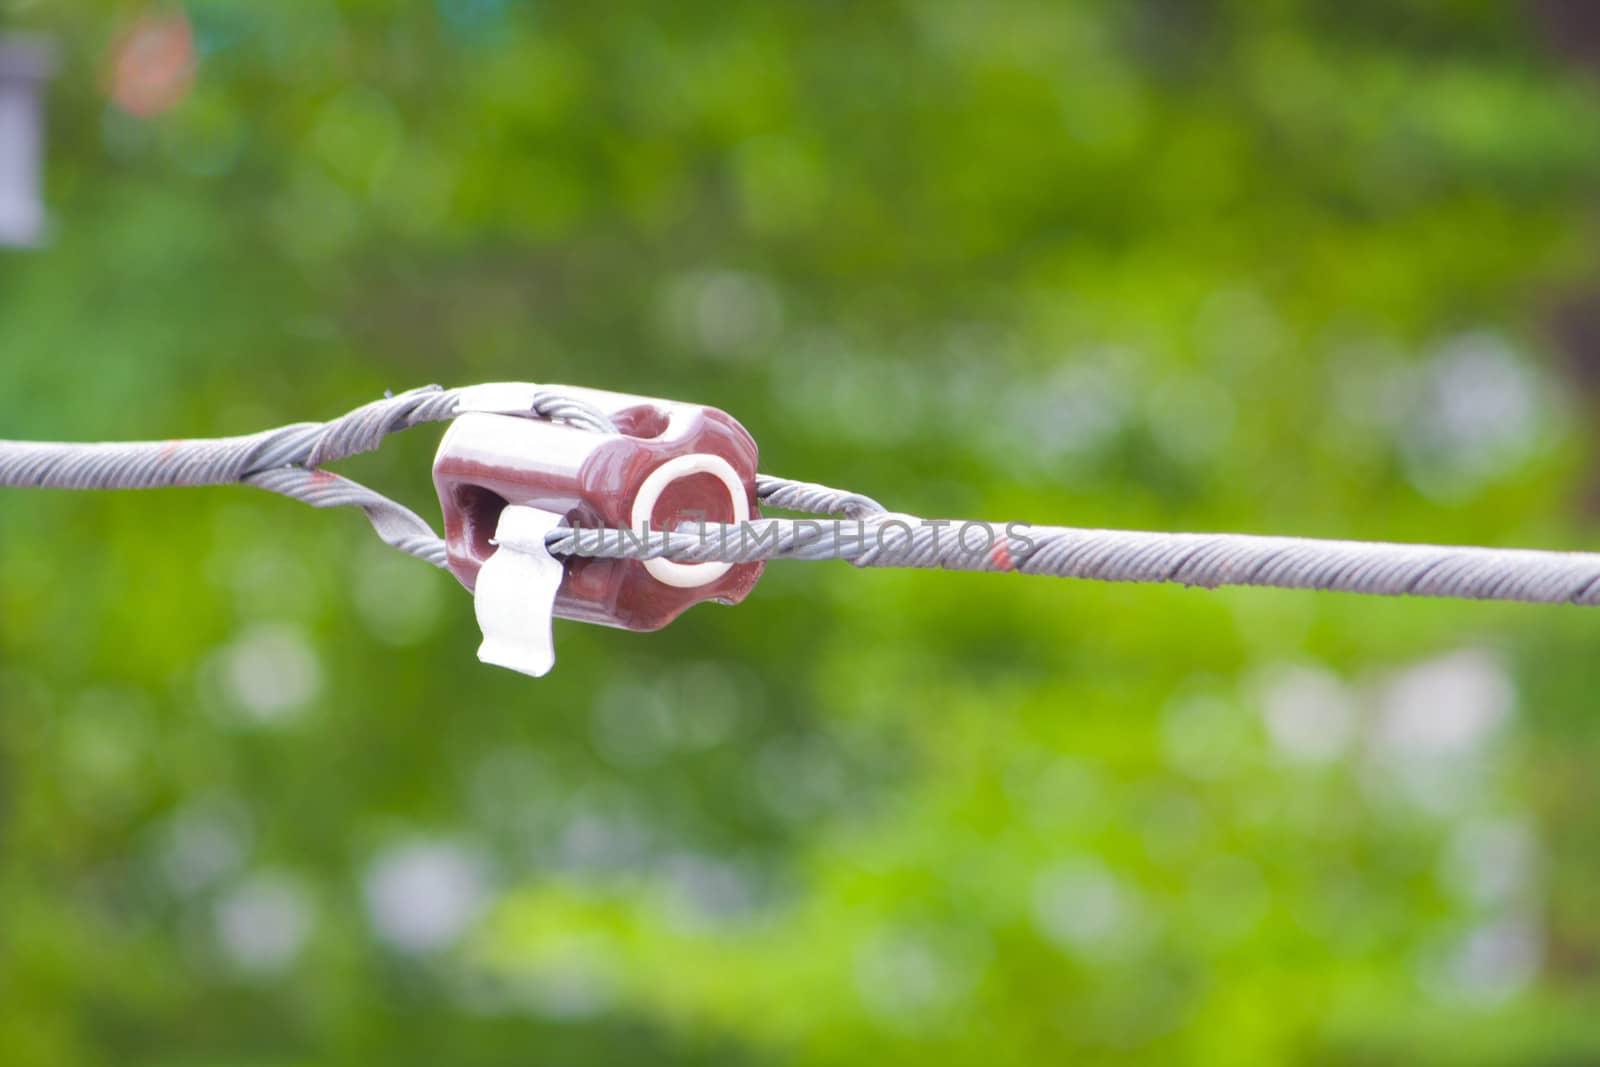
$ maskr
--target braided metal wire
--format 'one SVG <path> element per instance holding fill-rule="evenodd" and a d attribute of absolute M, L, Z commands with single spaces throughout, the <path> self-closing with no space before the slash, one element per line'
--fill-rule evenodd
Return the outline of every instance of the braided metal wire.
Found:
<path fill-rule="evenodd" d="M 1600 606 L 1600 554 L 1357 542 L 1227 534 L 1157 533 L 958 520 L 931 520 L 887 511 L 851 520 L 765 519 L 738 525 L 713 524 L 669 533 L 586 529 L 560 529 L 547 536 L 546 546 L 553 554 L 620 559 L 665 558 L 683 563 L 845 559 L 860 567 L 907 567 L 1055 576 L 1117 582 L 1176 583 L 1195 587 L 1254 586 L 1373 594 Z"/>
<path fill-rule="evenodd" d="M 554 555 L 625 559 L 666 558 L 684 563 L 846 559 L 857 566 L 934 568 L 1047 575 L 1119 582 L 1170 582 L 1199 587 L 1251 586 L 1543 603 L 1600 604 L 1600 554 L 1319 540 L 1230 534 L 1158 533 L 934 519 L 889 512 L 871 497 L 814 483 L 757 475 L 757 499 L 765 506 L 843 519 L 766 519 L 673 532 L 558 529 L 547 535 L 546 547 Z M 360 507 L 384 542 L 437 566 L 446 565 L 445 546 L 425 520 L 402 505 L 320 466 L 377 448 L 389 434 L 461 414 L 467 391 L 430 386 L 378 400 L 328 422 L 295 424 L 242 437 L 138 443 L 66 444 L 0 441 L 0 488 L 125 489 L 243 483 L 291 497 L 314 507 Z M 590 404 L 554 389 L 532 388 L 517 410 L 597 432 L 618 432 L 609 417 Z"/>
<path fill-rule="evenodd" d="M 376 449 L 386 435 L 420 424 L 454 417 L 455 393 L 432 386 L 381 399 L 326 423 L 298 423 L 240 437 L 152 442 L 72 444 L 0 441 L 0 487 L 107 490 L 233 484 L 261 471 L 293 465 L 313 467 Z"/>
<path fill-rule="evenodd" d="M 381 539 L 393 547 L 441 568 L 447 565 L 446 543 L 435 533 L 427 521 L 403 505 L 347 478 L 327 471 L 292 467 L 282 467 L 249 475 L 243 480 L 245 484 L 287 496 L 317 508 L 356 507 L 362 510 Z"/>
<path fill-rule="evenodd" d="M 105 490 L 246 484 L 288 496 L 318 508 L 360 507 L 384 542 L 436 566 L 445 566 L 445 545 L 424 519 L 399 503 L 342 476 L 318 469 L 326 464 L 377 449 L 388 435 L 426 423 L 450 420 L 459 414 L 464 391 L 432 385 L 377 400 L 330 421 L 299 423 L 238 437 L 157 442 L 51 443 L 0 440 L 0 487 Z M 616 432 L 612 419 L 586 402 L 547 388 L 530 392 L 527 413 L 542 418 L 557 419 L 591 431 Z"/>
<path fill-rule="evenodd" d="M 817 484 L 758 474 L 756 478 L 757 498 L 762 505 L 788 510 L 828 515 L 841 514 L 853 519 L 887 510 L 879 503 L 870 497 Z"/>

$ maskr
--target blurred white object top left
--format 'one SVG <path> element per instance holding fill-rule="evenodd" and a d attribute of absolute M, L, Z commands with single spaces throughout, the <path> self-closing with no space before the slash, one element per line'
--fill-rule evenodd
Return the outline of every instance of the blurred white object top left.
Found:
<path fill-rule="evenodd" d="M 55 69 L 55 50 L 45 41 L 23 38 L 0 39 L 0 246 L 34 246 L 43 236 L 47 219 L 40 195 L 44 141 L 42 85 Z"/>

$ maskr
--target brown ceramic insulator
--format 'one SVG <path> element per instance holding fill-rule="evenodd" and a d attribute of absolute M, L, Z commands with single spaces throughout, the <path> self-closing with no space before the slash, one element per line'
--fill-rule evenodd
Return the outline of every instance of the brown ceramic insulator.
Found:
<path fill-rule="evenodd" d="M 610 416 L 620 433 L 595 432 L 551 420 L 472 412 L 457 419 L 442 441 L 433 474 L 443 511 L 449 568 L 468 589 L 473 589 L 480 565 L 496 550 L 492 542 L 501 510 L 509 504 L 531 506 L 563 515 L 568 525 L 612 530 L 639 529 L 634 521 L 635 502 L 650 476 L 666 464 L 673 464 L 650 484 L 657 486 L 677 469 L 691 471 L 666 482 L 649 514 L 652 530 L 675 530 L 684 522 L 735 522 L 740 516 L 724 478 L 735 482 L 751 517 L 758 517 L 755 487 L 758 447 L 737 420 L 714 408 L 564 386 L 561 392 L 583 399 Z M 660 629 L 693 604 L 708 600 L 734 605 L 746 596 L 763 571 L 762 563 L 693 565 L 651 561 L 574 558 L 565 561 L 566 574 L 556 599 L 557 616 L 640 631 Z M 673 585 L 656 575 L 669 570 L 680 576 Z M 722 475 L 693 470 L 697 466 L 714 466 Z"/>

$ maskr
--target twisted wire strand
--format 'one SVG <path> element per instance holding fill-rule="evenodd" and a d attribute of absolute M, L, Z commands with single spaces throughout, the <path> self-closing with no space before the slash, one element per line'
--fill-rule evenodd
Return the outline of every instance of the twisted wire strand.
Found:
<path fill-rule="evenodd" d="M 1321 540 L 1230 534 L 1161 533 L 928 519 L 888 511 L 869 496 L 808 482 L 757 475 L 757 498 L 764 506 L 843 519 L 766 519 L 663 533 L 558 528 L 546 537 L 546 548 L 555 555 L 621 559 L 666 558 L 685 563 L 845 559 L 860 567 L 905 567 L 1033 574 L 1122 582 L 1170 582 L 1199 587 L 1256 586 L 1410 596 L 1600 605 L 1600 554 Z M 381 399 L 325 423 L 299 423 L 240 437 L 160 442 L 73 444 L 0 441 L 0 488 L 131 489 L 243 483 L 320 507 L 359 507 L 386 543 L 438 567 L 446 565 L 445 545 L 425 520 L 403 505 L 320 466 L 378 448 L 389 434 L 460 415 L 468 391 L 429 386 Z M 534 387 L 520 412 L 597 432 L 618 432 L 610 418 L 591 404 L 551 388 Z"/>
<path fill-rule="evenodd" d="M 0 440 L 0 487 L 94 490 L 139 489 L 246 484 L 291 497 L 318 508 L 353 506 L 362 510 L 385 543 L 436 566 L 446 566 L 445 545 L 427 522 L 408 508 L 350 479 L 318 469 L 326 464 L 378 449 L 387 436 L 422 424 L 453 419 L 459 414 L 463 391 L 431 385 L 377 400 L 330 421 L 298 423 L 238 437 L 157 442 L 51 443 Z M 528 413 L 537 417 L 560 420 L 591 431 L 616 432 L 611 419 L 588 402 L 541 387 L 530 394 Z"/>
<path fill-rule="evenodd" d="M 1252 586 L 1373 594 L 1600 606 L 1600 554 L 1343 541 L 1230 534 L 1157 533 L 958 520 L 930 520 L 886 511 L 853 520 L 770 519 L 668 532 L 562 528 L 547 534 L 546 548 L 555 555 L 621 559 L 665 558 L 682 563 L 844 559 L 860 567 L 907 567 L 1055 576 L 1115 582 L 1174 583 L 1195 587 Z"/>
<path fill-rule="evenodd" d="M 446 545 L 426 520 L 401 504 L 343 476 L 331 472 L 297 467 L 282 467 L 249 475 L 243 480 L 245 484 L 287 496 L 317 508 L 356 507 L 363 511 L 377 534 L 388 545 L 440 568 L 447 566 Z"/>
<path fill-rule="evenodd" d="M 758 474 L 756 478 L 757 498 L 762 505 L 788 510 L 827 515 L 841 514 L 851 518 L 861 518 L 887 510 L 879 503 L 870 497 L 814 483 L 793 480 Z"/>
<path fill-rule="evenodd" d="M 455 392 L 431 386 L 379 400 L 325 423 L 297 423 L 244 436 L 210 439 L 76 444 L 0 441 L 0 487 L 102 490 L 233 484 L 261 471 L 293 465 L 313 467 L 376 449 L 386 435 L 423 423 L 451 418 L 455 409 Z"/>

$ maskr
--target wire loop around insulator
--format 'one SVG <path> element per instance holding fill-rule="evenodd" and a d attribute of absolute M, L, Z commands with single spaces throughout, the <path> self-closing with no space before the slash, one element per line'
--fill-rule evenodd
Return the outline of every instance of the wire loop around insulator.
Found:
<path fill-rule="evenodd" d="M 547 535 L 547 547 L 555 555 L 697 563 L 845 559 L 858 566 L 936 568 L 1048 575 L 1120 582 L 1169 582 L 1201 587 L 1248 586 L 1543 603 L 1600 604 L 1600 555 L 1589 553 L 1340 541 L 1230 534 L 1161 533 L 928 519 L 889 512 L 871 497 L 818 484 L 759 475 L 756 496 L 763 506 L 835 518 L 767 518 L 685 532 L 634 531 L 631 536 L 561 527 Z M 387 435 L 489 406 L 498 411 L 561 421 L 595 432 L 617 432 L 609 417 L 558 388 L 512 383 L 452 390 L 431 386 L 385 397 L 325 423 L 299 423 L 240 437 L 159 442 L 79 444 L 0 441 L 0 487 L 99 490 L 249 484 L 320 507 L 360 507 L 385 543 L 437 566 L 445 566 L 445 546 L 427 522 L 407 507 L 320 466 L 378 448 Z"/>

